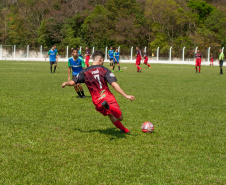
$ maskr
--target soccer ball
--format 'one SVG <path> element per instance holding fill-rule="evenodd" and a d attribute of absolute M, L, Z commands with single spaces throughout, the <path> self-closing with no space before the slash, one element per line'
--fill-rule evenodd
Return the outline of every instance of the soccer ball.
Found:
<path fill-rule="evenodd" d="M 144 122 L 141 127 L 142 131 L 145 133 L 152 133 L 154 130 L 154 125 L 150 122 Z"/>

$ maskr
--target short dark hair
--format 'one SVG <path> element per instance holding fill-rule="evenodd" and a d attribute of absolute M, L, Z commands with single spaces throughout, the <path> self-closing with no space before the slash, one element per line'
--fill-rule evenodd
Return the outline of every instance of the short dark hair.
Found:
<path fill-rule="evenodd" d="M 74 52 L 72 51 L 77 50 L 78 52 L 78 49 L 76 48 L 71 48 L 71 52 Z"/>
<path fill-rule="evenodd" d="M 99 56 L 104 59 L 105 58 L 105 54 L 103 52 L 99 51 L 95 51 L 92 56 L 92 57 L 94 61 L 96 57 Z"/>

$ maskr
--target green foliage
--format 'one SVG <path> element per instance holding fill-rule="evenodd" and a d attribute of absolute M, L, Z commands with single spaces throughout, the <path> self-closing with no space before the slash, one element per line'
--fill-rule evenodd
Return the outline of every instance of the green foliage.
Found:
<path fill-rule="evenodd" d="M 197 0 L 180 0 L 150 0 L 144 1 L 128 0 L 82 1 L 75 0 L 71 1 L 47 0 L 38 1 L 32 0 L 19 0 L 15 1 L 1 2 L 0 19 L 0 42 L 5 44 L 34 45 L 38 45 L 49 46 L 55 44 L 62 48 L 66 46 L 83 45 L 95 46 L 97 48 L 104 48 L 111 45 L 120 46 L 123 48 L 129 48 L 132 46 L 141 46 L 139 47 L 149 46 L 154 48 L 159 47 L 164 48 L 162 52 L 168 53 L 169 46 L 175 46 L 190 45 L 188 47 L 192 47 L 199 44 L 205 47 L 211 44 L 210 39 L 216 45 L 220 46 L 225 46 L 226 40 L 226 21 L 225 14 L 222 7 L 217 8 L 205 1 Z M 209 39 L 205 39 L 206 35 Z"/>
<path fill-rule="evenodd" d="M 188 7 L 192 9 L 193 12 L 197 12 L 198 16 L 199 14 L 199 19 L 202 21 L 204 21 L 210 14 L 214 9 L 214 7 L 212 5 L 208 4 L 204 1 L 198 0 L 190 0 L 188 4 Z"/>
<path fill-rule="evenodd" d="M 91 14 L 85 18 L 83 25 L 82 23 L 81 30 L 82 34 L 85 39 L 86 43 L 91 46 L 95 46 L 99 48 L 103 48 L 106 46 L 111 45 L 111 40 L 109 39 L 111 35 L 112 33 L 113 35 L 113 30 L 111 30 L 111 23 L 108 18 L 108 13 L 107 9 L 100 5 L 97 5 Z"/>
<path fill-rule="evenodd" d="M 220 43 L 221 46 L 225 46 L 226 44 L 226 13 L 216 9 L 215 10 L 211 12 L 210 16 L 206 19 L 205 23 L 205 27 L 212 31 L 213 35 L 215 36 L 214 41 Z"/>
<path fill-rule="evenodd" d="M 42 21 L 40 26 L 38 30 L 38 43 L 44 46 L 46 46 L 53 45 L 53 44 L 50 38 L 50 33 L 47 29 L 47 26 L 46 25 L 49 20 L 44 20 L 46 21 Z"/>

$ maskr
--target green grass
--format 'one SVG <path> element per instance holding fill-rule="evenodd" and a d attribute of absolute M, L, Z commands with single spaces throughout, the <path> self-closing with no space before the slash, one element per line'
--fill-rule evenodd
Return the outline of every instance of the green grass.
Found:
<path fill-rule="evenodd" d="M 59 63 L 56 74 L 50 74 L 48 62 L 28 62 L 0 61 L 0 144 L 0 184 L 113 184 L 226 184 L 225 161 L 226 86 L 226 75 L 218 75 L 220 67 L 203 66 L 200 74 L 195 74 L 194 66 L 186 65 L 167 65 L 153 64 L 151 70 L 142 64 L 143 73 L 137 73 L 134 64 L 121 64 L 123 72 L 119 73 L 117 67 L 115 73 L 119 84 L 126 93 L 134 95 L 137 99 L 132 103 L 120 95 L 110 87 L 120 106 L 124 117 L 123 124 L 130 129 L 131 135 L 123 134 L 105 117 L 96 111 L 87 88 L 83 85 L 87 99 L 78 99 L 72 86 L 61 89 L 62 82 L 67 80 L 67 63 Z M 142 133 L 140 127 L 144 121 L 152 121 L 155 127 L 155 132 L 151 134 Z"/>

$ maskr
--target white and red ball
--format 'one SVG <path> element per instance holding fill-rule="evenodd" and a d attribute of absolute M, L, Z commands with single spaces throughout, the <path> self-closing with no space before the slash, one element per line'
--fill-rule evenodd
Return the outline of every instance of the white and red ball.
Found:
<path fill-rule="evenodd" d="M 154 127 L 153 123 L 149 122 L 144 122 L 141 127 L 142 131 L 145 133 L 152 133 L 154 131 Z"/>

